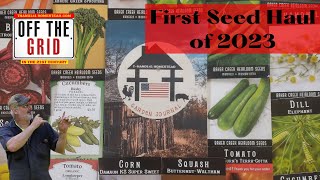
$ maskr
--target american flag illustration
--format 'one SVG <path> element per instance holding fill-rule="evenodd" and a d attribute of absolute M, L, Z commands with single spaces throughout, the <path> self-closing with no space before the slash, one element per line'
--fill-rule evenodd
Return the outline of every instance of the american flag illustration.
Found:
<path fill-rule="evenodd" d="M 144 98 L 168 98 L 169 96 L 169 83 L 142 83 L 141 86 L 141 97 Z"/>

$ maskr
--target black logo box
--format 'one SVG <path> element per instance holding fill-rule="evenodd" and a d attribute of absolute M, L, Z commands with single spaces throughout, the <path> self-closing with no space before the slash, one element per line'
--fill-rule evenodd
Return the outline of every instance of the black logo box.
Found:
<path fill-rule="evenodd" d="M 320 172 L 315 172 L 311 173 L 307 173 L 293 174 L 278 175 L 274 176 L 274 180 L 297 180 L 298 178 L 302 180 L 306 179 L 307 180 L 315 180 L 320 179 Z"/>
<path fill-rule="evenodd" d="M 294 114 L 290 114 L 289 115 L 288 110 L 306 110 L 310 111 L 303 114 L 320 114 L 320 107 L 319 109 L 320 101 L 320 92 L 318 91 L 311 91 L 309 92 L 277 92 L 271 93 L 271 110 L 272 116 L 277 116 L 296 115 Z M 312 96 L 303 96 L 306 94 L 315 94 L 311 97 Z M 291 94 L 296 94 L 292 97 L 293 95 Z"/>
<path fill-rule="evenodd" d="M 231 146 L 233 147 L 227 146 L 229 147 L 223 146 L 218 147 L 216 146 L 209 146 L 208 149 L 208 156 L 211 157 L 225 158 L 226 160 L 231 159 L 236 159 L 238 160 L 243 159 L 254 160 L 259 159 L 268 161 L 268 163 L 272 163 L 272 146 L 264 147 L 251 147 Z"/>
<path fill-rule="evenodd" d="M 272 146 L 272 140 L 270 139 L 246 139 L 242 140 L 228 139 L 208 139 L 208 146 L 216 147 L 225 146 L 223 147 L 241 146 L 250 147 L 248 146 L 255 147 L 261 147 Z"/>
<path fill-rule="evenodd" d="M 123 158 L 99 158 L 99 170 L 108 171 L 132 170 L 159 170 L 160 174 L 165 174 L 167 168 L 174 169 L 179 169 L 184 170 L 182 169 L 194 170 L 199 169 L 214 170 L 218 170 L 222 173 L 218 175 L 225 175 L 225 158 L 171 158 L 149 157 L 125 157 Z"/>
<path fill-rule="evenodd" d="M 219 66 L 209 65 L 207 68 L 208 75 L 208 79 L 230 78 L 264 78 L 269 77 L 270 72 L 269 67 L 268 65 L 264 65 L 240 66 Z M 249 68 L 254 69 L 251 71 L 237 71 L 237 68 Z M 255 71 L 255 68 L 263 68 L 266 70 L 262 71 Z M 234 71 L 226 71 L 225 68 L 233 68 L 236 70 Z M 213 68 L 220 69 L 222 70 L 213 71 Z"/>

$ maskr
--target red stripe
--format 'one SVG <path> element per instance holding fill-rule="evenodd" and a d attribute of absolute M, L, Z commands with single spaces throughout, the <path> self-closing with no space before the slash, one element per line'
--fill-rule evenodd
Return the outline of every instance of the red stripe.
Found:
<path fill-rule="evenodd" d="M 169 89 L 169 87 L 167 86 L 149 86 L 149 88 L 165 88 Z"/>
<path fill-rule="evenodd" d="M 149 88 L 170 88 L 167 86 L 149 86 Z"/>
<path fill-rule="evenodd" d="M 165 88 L 161 87 L 160 87 L 149 87 L 149 89 L 170 89 L 166 87 Z"/>
<path fill-rule="evenodd" d="M 168 96 L 140 96 L 146 98 L 151 98 L 151 97 L 153 98 L 157 97 L 155 98 L 168 98 Z"/>
<path fill-rule="evenodd" d="M 153 89 L 151 90 L 158 90 L 156 89 L 163 90 L 169 90 L 169 88 L 149 88 L 149 90 Z M 147 90 L 141 90 L 144 91 L 149 91 Z"/>
<path fill-rule="evenodd" d="M 167 87 L 149 87 L 149 89 L 170 89 Z"/>
<path fill-rule="evenodd" d="M 166 83 L 149 83 L 149 85 L 163 85 L 168 86 L 170 84 Z"/>
<path fill-rule="evenodd" d="M 168 90 L 168 88 L 149 88 L 149 90 L 154 89 L 164 90 Z"/>
<path fill-rule="evenodd" d="M 141 94 L 141 96 L 154 95 L 168 96 L 168 94 L 159 94 L 153 93 L 155 94 Z"/>
<path fill-rule="evenodd" d="M 168 97 L 168 95 L 164 95 L 154 94 L 148 94 L 150 95 L 147 94 L 145 95 L 141 95 L 141 97 L 146 96 L 163 96 Z"/>
<path fill-rule="evenodd" d="M 168 95 L 154 94 L 145 94 L 140 96 L 164 96 L 168 97 Z"/>
<path fill-rule="evenodd" d="M 151 86 L 169 86 L 169 84 L 148 84 Z"/>
<path fill-rule="evenodd" d="M 271 173 L 273 172 L 273 168 L 272 164 L 226 164 L 226 168 L 227 172 L 232 173 L 237 173 L 245 171 L 242 169 L 246 168 L 247 169 L 246 172 L 264 173 Z"/>
<path fill-rule="evenodd" d="M 149 86 L 149 88 L 170 88 L 167 86 Z"/>
<path fill-rule="evenodd" d="M 143 92 L 151 92 L 149 91 L 156 92 L 170 92 L 167 90 L 151 90 L 147 91 L 140 91 Z"/>
<path fill-rule="evenodd" d="M 164 90 L 154 89 L 152 90 L 141 90 L 141 92 L 146 92 L 155 91 L 164 92 L 168 92 L 170 90 Z"/>
<path fill-rule="evenodd" d="M 140 95 L 164 95 L 168 96 L 168 94 L 160 93 L 145 93 Z"/>
<path fill-rule="evenodd" d="M 169 90 L 157 90 L 156 88 L 156 90 L 142 91 L 140 92 L 151 92 L 149 91 L 158 92 L 169 92 Z"/>
<path fill-rule="evenodd" d="M 149 91 L 147 92 L 141 92 L 141 94 L 146 93 L 144 94 L 148 93 L 146 94 L 151 93 L 155 93 L 166 94 L 170 94 L 168 92 L 158 91 Z"/>
<path fill-rule="evenodd" d="M 151 91 L 140 91 L 143 92 L 170 92 L 166 90 L 153 90 Z"/>

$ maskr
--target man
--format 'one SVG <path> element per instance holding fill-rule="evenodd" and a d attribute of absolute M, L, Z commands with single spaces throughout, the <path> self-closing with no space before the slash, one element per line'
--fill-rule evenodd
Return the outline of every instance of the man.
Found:
<path fill-rule="evenodd" d="M 58 126 L 59 134 L 53 129 L 49 123 L 41 118 L 39 114 L 32 118 L 31 107 L 28 103 L 30 98 L 20 94 L 16 94 L 11 97 L 8 102 L 8 105 L 11 111 L 13 118 L 10 122 L 1 129 L 0 134 L 0 141 L 7 153 L 10 177 L 10 180 L 50 180 L 51 178 L 49 174 L 50 154 L 50 149 L 62 154 L 65 152 L 66 138 L 66 134 L 67 130 L 70 125 L 70 122 L 62 117 Z"/>

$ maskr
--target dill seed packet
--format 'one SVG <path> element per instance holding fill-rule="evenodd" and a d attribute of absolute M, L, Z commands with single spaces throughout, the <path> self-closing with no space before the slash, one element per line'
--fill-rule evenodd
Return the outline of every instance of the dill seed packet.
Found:
<path fill-rule="evenodd" d="M 272 124 L 273 128 L 272 132 L 273 136 L 272 140 L 273 144 L 273 166 L 275 179 L 297 179 L 299 178 L 316 179 L 320 176 L 319 168 L 320 164 L 319 147 L 319 134 L 318 128 L 320 124 L 320 113 L 319 109 L 320 93 L 319 91 L 284 91 L 280 92 L 272 92 L 271 96 L 272 98 Z"/>
<path fill-rule="evenodd" d="M 270 69 L 272 120 L 273 169 L 274 179 L 286 179 L 290 180 L 297 179 L 318 179 L 320 174 L 319 169 L 320 164 L 318 128 L 319 124 L 319 99 L 320 95 L 319 90 L 320 86 L 319 75 L 319 54 L 313 53 L 284 53 L 280 54 L 270 54 Z M 304 8 L 309 7 L 320 8 L 316 1 L 280 0 L 263 1 L 270 9 L 275 8 L 281 8 L 296 16 L 307 15 L 308 13 L 303 11 Z M 297 41 L 307 41 L 309 48 L 314 48 L 316 43 L 311 36 L 306 35 L 296 39 Z M 302 43 L 296 42 L 297 45 Z"/>
<path fill-rule="evenodd" d="M 319 167 L 320 165 L 318 128 L 320 120 L 319 115 L 320 113 L 319 108 L 320 92 L 318 91 L 320 87 L 319 74 L 319 54 L 315 53 L 284 53 L 280 54 L 271 54 L 270 63 L 271 98 L 272 116 L 273 168 L 274 180 L 286 179 L 290 180 L 297 179 L 311 179 L 309 180 L 319 179 L 320 172 Z M 303 11 L 303 7 L 309 7 L 320 8 L 316 1 L 300 1 L 276 0 L 262 1 L 267 4 L 271 8 L 282 8 L 297 16 L 309 14 Z M 300 41 L 307 41 L 309 48 L 317 47 L 313 37 L 306 35 L 297 39 Z"/>
<path fill-rule="evenodd" d="M 287 80 L 272 82 L 271 104 L 272 110 L 272 126 L 273 172 L 276 179 L 299 179 L 297 178 L 317 179 L 320 173 L 318 167 L 320 166 L 319 145 L 319 132 L 318 128 L 320 124 L 320 113 L 319 109 L 320 93 L 318 90 L 319 82 L 303 77 L 298 80 L 292 77 Z M 303 55 L 299 57 L 292 55 L 283 63 L 285 67 L 289 67 L 293 65 L 288 64 L 288 59 L 293 61 L 302 61 Z M 311 57 L 316 55 L 306 55 L 306 59 L 308 56 L 312 67 Z M 313 69 L 305 69 L 304 72 L 308 73 L 308 71 Z M 297 68 L 293 72 L 298 70 Z"/>

